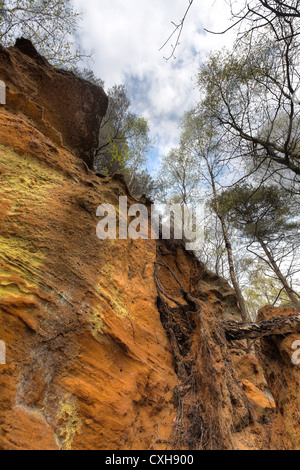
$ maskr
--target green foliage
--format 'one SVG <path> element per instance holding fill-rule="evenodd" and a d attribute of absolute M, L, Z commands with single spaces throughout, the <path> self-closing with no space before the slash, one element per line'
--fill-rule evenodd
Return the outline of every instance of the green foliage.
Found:
<path fill-rule="evenodd" d="M 297 233 L 299 226 L 299 221 L 293 219 L 297 216 L 298 208 L 290 194 L 281 189 L 276 186 L 266 186 L 262 185 L 256 189 L 249 184 L 243 184 L 224 191 L 219 198 L 220 208 L 224 216 L 239 230 L 248 238 L 260 237 L 267 243 L 281 239 L 287 239 L 290 235 L 293 236 Z"/>
<path fill-rule="evenodd" d="M 23 37 L 30 39 L 39 52 L 49 60 L 55 67 L 73 68 L 81 57 L 80 53 L 76 48 L 73 39 L 74 34 L 76 31 L 80 15 L 74 11 L 71 0 L 6 0 L 0 2 L 0 42 L 6 46 L 13 46 L 17 37 Z"/>
<path fill-rule="evenodd" d="M 266 305 L 274 305 L 282 307 L 293 306 L 285 291 L 283 290 L 279 281 L 275 278 L 266 270 L 266 266 L 260 262 L 255 262 L 250 257 L 247 268 L 245 265 L 245 267 L 248 271 L 249 277 L 249 281 L 248 285 L 244 287 L 243 292 L 246 303 L 251 316 L 256 321 L 257 311 Z"/>
<path fill-rule="evenodd" d="M 125 85 L 115 85 L 106 91 L 109 99 L 108 109 L 105 116 L 102 120 L 99 137 L 99 143 L 95 158 L 95 169 L 100 172 L 107 175 L 112 175 L 116 173 L 123 173 L 131 191 L 134 196 L 141 196 L 145 194 L 150 197 L 154 197 L 154 193 L 157 187 L 156 183 L 147 170 L 146 166 L 148 153 L 152 146 L 152 140 L 150 137 L 150 129 L 147 121 L 142 117 L 140 117 L 130 111 L 131 102 L 128 98 Z M 76 69 L 75 74 L 99 86 L 104 87 L 104 82 L 96 77 L 92 71 L 87 69 L 82 70 Z"/>
<path fill-rule="evenodd" d="M 299 272 L 298 260 L 300 244 L 299 237 L 299 206 L 294 198 L 290 194 L 276 186 L 261 186 L 255 188 L 248 184 L 243 184 L 224 191 L 219 198 L 219 207 L 227 221 L 240 232 L 249 252 L 255 254 L 259 260 L 263 260 L 265 264 L 281 284 L 292 303 L 296 306 L 300 305 L 298 293 L 292 287 L 294 275 Z M 254 252 L 252 245 L 257 246 Z"/>
<path fill-rule="evenodd" d="M 173 202 L 185 204 L 191 203 L 196 195 L 199 184 L 199 174 L 195 171 L 196 161 L 192 153 L 188 152 L 187 148 L 183 144 L 179 148 L 175 148 L 162 158 L 159 173 L 159 179 L 161 190 L 159 197 L 163 202 Z"/>
<path fill-rule="evenodd" d="M 113 174 L 117 172 L 123 172 L 126 166 L 127 155 L 128 151 L 127 145 L 126 132 L 132 117 L 129 111 L 130 103 L 127 97 L 126 89 L 124 85 L 114 85 L 107 93 L 109 100 L 108 108 L 105 116 L 102 121 L 99 138 L 99 144 L 96 155 L 95 162 L 95 166 L 98 171 L 107 174 Z"/>
<path fill-rule="evenodd" d="M 157 193 L 158 183 L 151 175 L 147 170 L 143 170 L 137 172 L 132 182 L 131 187 L 131 193 L 137 197 L 140 196 L 145 195 L 151 199 L 154 200 Z"/>
<path fill-rule="evenodd" d="M 198 83 L 203 99 L 200 105 L 207 117 L 215 122 L 215 127 L 222 127 L 228 146 L 229 158 L 243 158 L 242 164 L 251 160 L 253 164 L 252 171 L 257 170 L 265 163 L 270 176 L 274 178 L 274 168 L 286 177 L 293 173 L 300 176 L 299 144 L 300 136 L 299 116 L 300 112 L 299 103 L 294 98 L 299 77 L 298 62 L 298 44 L 296 38 L 291 38 L 289 43 L 277 41 L 267 35 L 260 35 L 254 38 L 245 36 L 244 41 L 237 44 L 234 51 L 225 51 L 213 53 L 201 67 L 198 77 Z"/>
<path fill-rule="evenodd" d="M 137 196 L 147 192 L 152 192 L 154 188 L 154 182 L 146 169 L 147 155 L 152 146 L 152 141 L 150 137 L 150 131 L 148 123 L 143 117 L 140 117 L 130 111 L 130 102 L 127 96 L 127 92 L 124 85 L 115 85 L 107 92 L 109 99 L 109 104 L 107 112 L 102 122 L 100 131 L 99 144 L 95 160 L 95 168 L 100 172 L 111 175 L 117 172 L 123 173 L 133 194 Z M 140 181 L 144 184 L 145 187 L 143 191 Z"/>
<path fill-rule="evenodd" d="M 129 186 L 131 184 L 139 169 L 146 165 L 147 158 L 147 154 L 152 146 L 152 141 L 149 136 L 150 130 L 147 121 L 142 117 L 134 116 L 128 126 L 126 134 L 127 142 L 127 167 L 129 171 L 130 175 Z"/>

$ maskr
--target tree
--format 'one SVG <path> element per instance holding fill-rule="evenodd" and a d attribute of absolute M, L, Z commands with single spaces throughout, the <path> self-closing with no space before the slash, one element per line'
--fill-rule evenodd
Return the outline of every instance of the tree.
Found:
<path fill-rule="evenodd" d="M 283 307 L 294 307 L 278 279 L 266 263 L 256 256 L 251 254 L 251 256 L 246 256 L 243 260 L 243 268 L 247 274 L 248 283 L 243 286 L 243 293 L 251 319 L 255 321 L 257 316 L 257 312 L 266 305 L 271 305 Z"/>
<path fill-rule="evenodd" d="M 250 14 L 260 16 L 261 12 L 265 12 L 271 15 L 268 19 L 269 22 L 272 21 L 272 18 L 283 18 L 287 19 L 296 18 L 300 18 L 300 4 L 299 0 L 290 0 L 288 4 L 280 0 L 256 0 L 256 4 L 247 5 L 248 10 Z"/>
<path fill-rule="evenodd" d="M 238 229 L 248 244 L 248 249 L 266 263 L 269 268 L 276 276 L 291 301 L 296 307 L 300 307 L 300 295 L 292 288 L 292 281 L 296 273 L 300 271 L 297 261 L 299 254 L 299 215 L 298 206 L 294 204 L 289 194 L 275 186 L 261 186 L 256 189 L 249 185 L 244 184 L 224 191 L 219 198 L 220 210 L 224 218 Z M 258 249 L 254 251 L 250 248 L 257 243 L 264 255 L 261 255 Z"/>
<path fill-rule="evenodd" d="M 99 138 L 98 147 L 95 153 L 95 170 L 103 174 L 112 175 L 116 173 L 123 173 L 130 189 L 133 195 L 138 197 L 144 194 L 149 197 L 153 197 L 157 187 L 157 184 L 151 176 L 146 167 L 147 155 L 152 145 L 152 140 L 150 137 L 150 129 L 147 121 L 142 117 L 140 117 L 130 111 L 131 102 L 128 98 L 125 85 L 114 85 L 107 92 L 109 100 L 108 108 L 106 114 L 102 120 L 99 133 Z M 103 80 L 97 78 L 92 70 L 86 69 L 82 70 L 76 69 L 75 73 L 79 76 L 95 84 L 104 88 L 104 84 Z"/>
<path fill-rule="evenodd" d="M 71 0 L 0 0 L 0 7 L 1 22 L 0 27 L 0 42 L 5 46 L 12 46 L 15 42 L 16 38 L 21 36 L 31 40 L 40 53 L 48 59 L 55 67 L 73 68 L 82 56 L 76 48 L 73 38 L 77 28 L 80 15 L 74 11 Z"/>
<path fill-rule="evenodd" d="M 2 22 L 5 18 L 4 2 L 5 1 L 0 1 L 0 19 Z"/>
<path fill-rule="evenodd" d="M 224 169 L 221 143 L 222 141 L 222 136 L 216 132 L 213 121 L 209 119 L 206 115 L 199 112 L 192 111 L 185 115 L 182 139 L 188 147 L 190 151 L 194 153 L 198 160 L 199 169 L 204 180 L 211 187 L 212 197 L 212 202 L 211 206 L 217 217 L 220 223 L 227 254 L 229 268 L 230 278 L 235 291 L 242 316 L 245 321 L 248 317 L 248 313 L 239 283 L 237 277 L 234 262 L 233 249 L 225 219 L 220 209 L 219 200 L 219 178 L 224 175 Z"/>
<path fill-rule="evenodd" d="M 213 201 L 212 206 L 220 224 L 227 255 L 230 277 L 237 296 L 243 319 L 246 320 L 248 317 L 247 311 L 241 290 L 237 278 L 234 263 L 232 246 L 227 225 L 219 209 L 219 179 L 223 173 L 224 169 L 222 162 L 221 141 L 221 137 L 214 128 L 211 121 L 206 119 L 206 116 L 194 110 L 185 114 L 182 123 L 182 131 L 180 143 L 180 147 L 172 151 L 168 156 L 163 159 L 162 173 L 164 174 L 169 187 L 171 186 L 174 196 L 178 194 L 182 203 L 190 202 L 199 196 L 199 192 L 197 190 L 201 181 L 202 188 L 212 195 Z M 210 234 L 206 233 L 206 239 Z"/>
<path fill-rule="evenodd" d="M 197 255 L 205 265 L 209 269 L 216 273 L 219 276 L 229 279 L 228 270 L 228 264 L 226 261 L 226 247 L 224 243 L 224 239 L 222 230 L 220 226 L 220 222 L 214 211 L 213 211 L 208 203 L 206 207 L 205 219 L 204 242 L 200 249 L 198 250 Z"/>
<path fill-rule="evenodd" d="M 98 150 L 96 150 L 95 165 L 96 170 L 102 173 L 110 175 L 114 174 L 118 172 L 123 173 L 130 189 L 134 195 L 141 195 L 148 191 L 153 192 L 155 187 L 154 181 L 150 175 L 146 168 L 147 156 L 152 144 L 148 122 L 142 117 L 140 117 L 130 111 L 130 101 L 127 96 L 127 92 L 124 85 L 115 85 L 108 90 L 109 104 L 106 114 L 102 121 L 100 129 Z M 92 73 L 87 71 L 86 75 L 91 77 L 95 84 L 95 78 Z M 141 187 L 141 181 L 145 186 L 143 191 Z"/>
<path fill-rule="evenodd" d="M 101 79 L 96 77 L 93 71 L 87 68 L 85 68 L 81 69 L 76 66 L 72 70 L 75 75 L 94 84 L 103 88 L 104 88 L 104 81 Z"/>
<path fill-rule="evenodd" d="M 295 179 L 298 185 L 300 180 L 299 124 L 300 104 L 296 99 L 297 87 L 300 82 L 300 73 L 297 56 L 298 46 L 294 40 L 278 42 L 262 36 L 256 42 L 252 41 L 249 50 L 249 40 L 245 45 L 241 44 L 234 52 L 218 53 L 211 55 L 208 61 L 201 68 L 199 75 L 199 85 L 205 97 L 202 104 L 208 117 L 215 120 L 216 125 L 222 127 L 229 143 L 230 153 L 230 158 L 241 158 L 245 161 L 251 159 L 255 164 L 254 170 L 266 164 L 272 173 L 280 173 L 291 179 Z"/>
<path fill-rule="evenodd" d="M 129 112 L 130 102 L 127 96 L 125 85 L 115 85 L 107 91 L 109 102 L 106 114 L 102 121 L 100 131 L 98 148 L 96 151 L 96 166 L 102 170 L 107 168 L 109 173 L 121 170 L 122 166 L 124 162 L 116 167 L 115 162 L 111 169 L 112 161 L 112 155 L 116 155 L 117 150 L 118 155 L 123 154 L 125 151 L 124 145 L 126 144 L 127 136 L 131 122 L 137 117 Z"/>
<path fill-rule="evenodd" d="M 155 180 L 148 171 L 147 169 L 143 169 L 145 170 L 138 171 L 135 176 L 133 180 L 130 188 L 131 192 L 134 196 L 138 198 L 143 196 L 147 196 L 148 198 L 153 200 L 157 194 L 158 186 Z"/>
<path fill-rule="evenodd" d="M 217 34 L 223 34 L 233 28 L 239 27 L 239 36 L 241 37 L 246 34 L 255 33 L 260 30 L 268 29 L 273 32 L 278 40 L 283 36 L 287 37 L 290 35 L 284 27 L 296 19 L 300 19 L 300 5 L 299 0 L 289 0 L 289 2 L 284 2 L 280 0 L 249 0 L 242 2 L 234 2 L 233 0 L 229 0 L 229 4 L 231 9 L 233 24 L 223 32 Z M 293 31 L 293 34 L 299 34 L 299 29 Z"/>
<path fill-rule="evenodd" d="M 195 171 L 196 161 L 192 154 L 182 145 L 178 148 L 174 148 L 166 155 L 162 157 L 159 172 L 159 179 L 162 190 L 159 198 L 164 202 L 175 202 L 181 204 L 189 204 L 193 202 L 198 195 L 199 179 L 199 174 Z"/>
<path fill-rule="evenodd" d="M 140 171 L 146 166 L 147 158 L 147 154 L 151 148 L 152 144 L 152 141 L 150 137 L 150 129 L 147 121 L 142 117 L 135 117 L 130 124 L 129 129 L 126 136 L 127 142 L 126 167 L 129 175 L 128 180 L 128 184 L 130 189 L 132 189 L 134 181 Z"/>
<path fill-rule="evenodd" d="M 152 145 L 152 141 L 149 135 L 150 131 L 147 121 L 143 118 L 135 115 L 130 115 L 130 122 L 124 121 L 124 128 L 122 128 L 122 122 L 112 116 L 105 117 L 105 123 L 100 132 L 100 141 L 102 142 L 100 150 L 96 157 L 95 166 L 96 170 L 106 174 L 113 174 L 117 172 L 123 173 L 127 181 L 130 191 L 140 186 L 137 181 L 140 176 L 145 182 L 147 178 L 149 186 L 152 179 L 146 169 L 147 155 Z M 153 180 L 151 184 L 153 187 Z"/>

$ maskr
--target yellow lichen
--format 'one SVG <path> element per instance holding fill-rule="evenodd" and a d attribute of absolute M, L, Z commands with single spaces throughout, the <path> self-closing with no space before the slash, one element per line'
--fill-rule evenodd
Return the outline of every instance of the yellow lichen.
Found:
<path fill-rule="evenodd" d="M 36 299 L 36 295 L 39 289 L 39 277 L 40 267 L 42 264 L 43 255 L 36 256 L 29 252 L 27 243 L 21 240 L 17 241 L 13 236 L 11 241 L 0 235 L 0 298 L 2 302 L 9 301 L 13 298 L 15 299 L 21 297 L 32 304 Z"/>
<path fill-rule="evenodd" d="M 71 450 L 72 448 L 73 441 L 76 435 L 81 432 L 82 422 L 79 416 L 78 408 L 76 399 L 70 395 L 66 395 L 59 403 L 59 407 L 57 417 L 60 424 L 58 433 L 58 437 L 59 441 L 63 450 Z"/>
<path fill-rule="evenodd" d="M 111 270 L 111 268 L 109 264 L 110 263 L 106 263 L 102 268 L 102 273 L 106 276 L 108 280 L 111 280 L 112 275 Z"/>
<path fill-rule="evenodd" d="M 47 248 L 37 246 L 27 234 L 17 225 L 24 212 L 29 210 L 38 213 L 47 213 L 49 205 L 49 198 L 53 193 L 53 189 L 60 187 L 64 177 L 57 171 L 48 167 L 45 163 L 30 155 L 20 155 L 10 148 L 0 145 L 0 199 L 5 202 L 0 213 L 1 226 L 0 243 L 0 296 L 1 300 L 12 297 L 27 296 L 29 300 L 34 300 L 32 296 L 39 288 L 41 268 L 47 255 Z"/>
<path fill-rule="evenodd" d="M 129 313 L 122 294 L 111 282 L 107 288 L 101 285 L 97 285 L 96 289 L 100 296 L 109 304 L 116 314 L 120 317 L 125 317 L 129 315 Z"/>
<path fill-rule="evenodd" d="M 61 184 L 63 177 L 59 172 L 45 164 L 45 163 L 31 155 L 23 155 L 21 156 L 13 150 L 5 146 L 0 144 L 0 157 L 1 179 L 1 191 L 6 185 L 8 190 L 11 194 L 13 191 L 12 185 L 29 198 L 32 196 L 32 191 L 28 191 L 28 189 L 34 189 L 34 193 L 38 193 L 41 197 L 47 197 L 47 189 L 54 184 Z"/>
<path fill-rule="evenodd" d="M 128 316 L 129 313 L 127 308 L 122 294 L 115 286 L 111 286 L 111 290 L 113 295 L 111 299 L 111 304 L 115 312 L 118 316 L 124 317 Z"/>
<path fill-rule="evenodd" d="M 46 254 L 42 252 L 35 250 L 31 244 L 27 241 L 18 237 L 11 235 L 9 239 L 0 234 L 0 262 L 3 261 L 10 265 L 13 263 L 15 270 L 21 271 L 23 267 L 30 266 L 32 271 L 39 268 L 46 256 Z M 27 273 L 31 273 L 27 269 Z"/>
<path fill-rule="evenodd" d="M 25 296 L 27 301 L 35 302 L 35 296 L 31 294 L 28 293 L 28 291 L 24 290 L 17 284 L 11 283 L 12 284 L 5 283 L 7 284 L 0 284 L 0 301 L 9 300 L 7 299 L 13 298 L 11 297 L 17 298 L 21 296 Z"/>
<path fill-rule="evenodd" d="M 100 306 L 100 309 L 96 311 L 93 309 L 90 310 L 89 315 L 89 321 L 91 326 L 93 337 L 94 335 L 95 339 L 99 340 L 99 335 L 103 335 L 103 329 L 104 325 L 103 318 L 104 312 L 103 314 L 103 310 Z"/>
<path fill-rule="evenodd" d="M 96 285 L 96 291 L 99 296 L 99 306 L 95 309 L 90 310 L 88 318 L 91 328 L 93 336 L 99 341 L 101 340 L 100 336 L 104 334 L 104 325 L 105 305 L 110 307 L 118 317 L 123 318 L 129 317 L 130 313 L 127 308 L 123 295 L 115 285 L 111 267 L 107 262 L 102 268 L 103 278 L 101 284 Z"/>

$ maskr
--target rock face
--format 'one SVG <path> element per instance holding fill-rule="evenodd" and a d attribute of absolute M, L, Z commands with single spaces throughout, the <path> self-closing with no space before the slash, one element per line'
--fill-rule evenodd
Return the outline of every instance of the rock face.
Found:
<path fill-rule="evenodd" d="M 30 41 L 22 38 L 16 41 L 16 47 L 7 49 L 0 46 L 0 77 L 7 85 L 7 104 L 6 109 L 24 117 L 37 129 L 59 146 L 64 145 L 84 161 L 91 168 L 93 164 L 94 151 L 98 144 L 100 123 L 102 118 L 105 114 L 107 106 L 107 97 L 102 88 L 89 83 L 77 77 L 73 73 L 60 70 L 55 70 L 44 58 L 39 55 Z"/>
<path fill-rule="evenodd" d="M 282 336 L 277 335 L 262 339 L 261 344 L 261 355 L 264 369 L 268 383 L 274 397 L 278 411 L 283 417 L 286 432 L 292 443 L 293 449 L 300 449 L 300 396 L 299 392 L 300 384 L 300 353 L 296 352 L 300 350 L 300 334 L 296 333 Z M 282 317 L 286 317 L 294 315 L 299 312 L 292 308 L 276 308 L 268 306 L 259 312 L 259 320 L 271 320 Z"/>
<path fill-rule="evenodd" d="M 118 180 L 101 180 L 91 173 L 87 174 L 79 159 L 52 144 L 41 134 L 18 117 L 1 114 L 0 121 L 1 136 L 0 157 L 1 184 L 0 279 L 0 337 L 7 345 L 7 364 L 0 369 L 0 386 L 5 392 L 0 394 L 0 447 L 5 449 L 26 448 L 99 449 L 118 448 L 147 448 L 154 433 L 166 439 L 176 412 L 173 402 L 173 388 L 178 383 L 173 367 L 171 350 L 156 307 L 156 288 L 153 275 L 156 252 L 156 243 L 100 241 L 96 236 L 96 210 L 101 201 L 117 205 L 119 194 L 126 194 L 126 186 Z M 40 441 L 41 430 L 45 441 Z"/>
<path fill-rule="evenodd" d="M 103 92 L 69 74 L 55 71 L 26 44 L 18 49 L 1 50 L 0 78 L 9 84 L 7 107 L 0 107 L 0 340 L 6 344 L 6 364 L 0 366 L 0 450 L 79 449 L 283 449 L 293 447 L 285 422 L 287 412 L 276 393 L 276 384 L 269 373 L 268 382 L 277 404 L 265 392 L 266 386 L 259 361 L 245 353 L 243 341 L 229 345 L 219 322 L 223 319 L 240 320 L 235 294 L 227 283 L 209 271 L 179 243 L 150 240 L 99 240 L 96 235 L 96 207 L 105 202 L 118 208 L 119 196 L 127 196 L 129 205 L 135 202 L 121 177 L 99 178 L 81 162 L 85 141 L 87 152 L 92 148 L 97 129 L 92 117 L 97 94 L 103 98 L 97 121 L 105 111 Z M 61 78 L 66 96 L 63 106 L 53 92 Z M 49 94 L 41 85 L 45 79 L 52 83 Z M 76 129 L 79 134 L 75 146 L 68 130 L 74 135 Z M 4 74 L 3 60 L 10 73 Z M 91 101 L 81 101 L 85 93 Z M 69 122 L 61 123 L 64 115 Z"/>

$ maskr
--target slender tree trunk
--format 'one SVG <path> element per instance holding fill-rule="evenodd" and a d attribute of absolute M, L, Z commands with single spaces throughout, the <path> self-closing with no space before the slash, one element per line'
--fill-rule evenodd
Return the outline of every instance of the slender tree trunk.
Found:
<path fill-rule="evenodd" d="M 225 243 L 228 257 L 229 267 L 231 280 L 235 291 L 237 296 L 238 302 L 242 314 L 242 318 L 245 322 L 249 318 L 243 295 L 236 277 L 233 258 L 232 246 L 229 237 L 226 225 L 224 219 L 218 209 L 218 217 L 221 223 Z"/>
<path fill-rule="evenodd" d="M 281 271 L 274 258 L 272 254 L 265 243 L 260 236 L 256 234 L 256 237 L 258 241 L 263 249 L 274 271 L 274 272 L 280 281 L 284 288 L 288 296 L 294 305 L 298 308 L 300 307 L 300 299 L 298 295 L 289 285 L 285 277 Z"/>
<path fill-rule="evenodd" d="M 235 271 L 233 257 L 232 247 L 226 225 L 225 221 L 221 213 L 218 198 L 215 182 L 215 178 L 211 169 L 208 164 L 208 167 L 212 184 L 214 198 L 216 211 L 217 216 L 220 221 L 222 227 L 223 235 L 226 247 L 228 258 L 229 268 L 230 272 L 230 276 L 234 289 L 236 293 L 239 306 L 242 315 L 242 319 L 246 322 L 249 318 L 243 295 L 238 282 Z"/>

